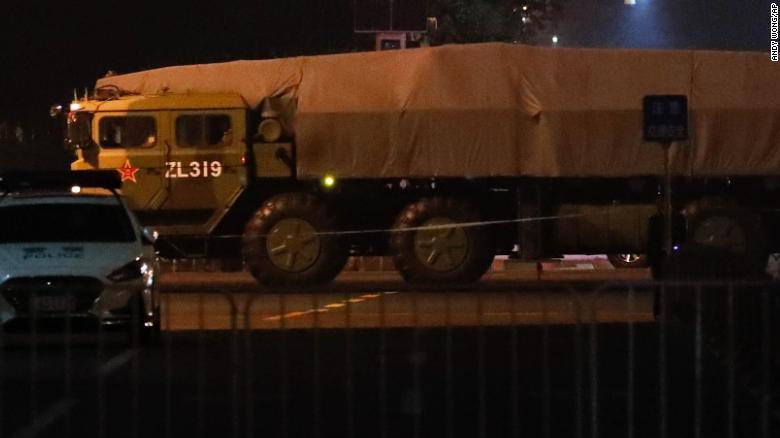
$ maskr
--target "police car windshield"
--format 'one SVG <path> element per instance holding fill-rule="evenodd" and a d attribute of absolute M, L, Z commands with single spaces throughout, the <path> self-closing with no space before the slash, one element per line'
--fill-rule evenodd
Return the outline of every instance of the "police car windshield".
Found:
<path fill-rule="evenodd" d="M 35 204 L 0 207 L 0 243 L 59 242 L 130 242 L 136 239 L 134 230 L 125 210 L 118 205 L 66 204 Z"/>

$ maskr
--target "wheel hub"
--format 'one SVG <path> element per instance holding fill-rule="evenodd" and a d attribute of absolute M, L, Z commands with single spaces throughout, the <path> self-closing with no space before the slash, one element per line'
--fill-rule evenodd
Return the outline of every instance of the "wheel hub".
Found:
<path fill-rule="evenodd" d="M 464 228 L 449 226 L 456 223 L 447 218 L 432 218 L 424 223 L 422 227 L 437 227 L 430 229 L 425 229 L 417 231 L 414 238 L 414 247 L 417 258 L 429 269 L 442 272 L 450 271 L 457 268 L 465 261 L 468 251 L 468 240 Z"/>
<path fill-rule="evenodd" d="M 320 250 L 320 240 L 314 228 L 309 222 L 299 219 L 282 219 L 273 226 L 266 241 L 267 252 L 272 263 L 277 267 L 289 272 L 301 272 L 311 267 L 317 260 Z"/>

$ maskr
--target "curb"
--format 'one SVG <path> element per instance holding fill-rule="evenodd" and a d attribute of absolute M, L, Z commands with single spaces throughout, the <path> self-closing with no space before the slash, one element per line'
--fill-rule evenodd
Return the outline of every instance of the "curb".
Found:
<path fill-rule="evenodd" d="M 558 276 L 569 273 L 578 275 L 591 274 L 595 275 L 604 274 L 618 270 L 623 273 L 634 272 L 638 278 L 645 278 L 648 274 L 647 268 L 616 269 L 607 259 L 596 257 L 552 259 L 536 261 L 528 261 L 502 256 L 496 256 L 488 272 L 503 272 L 508 271 L 529 274 L 535 273 L 540 279 L 551 274 Z M 160 272 L 165 273 L 172 272 L 235 273 L 233 274 L 248 273 L 246 266 L 241 265 L 238 260 L 198 259 L 181 259 L 162 262 Z M 395 267 L 391 256 L 354 256 L 349 258 L 343 270 L 345 272 L 395 272 Z"/>

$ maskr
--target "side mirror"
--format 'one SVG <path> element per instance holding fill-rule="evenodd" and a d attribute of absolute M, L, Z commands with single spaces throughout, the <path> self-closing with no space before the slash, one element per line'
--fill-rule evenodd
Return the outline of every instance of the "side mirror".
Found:
<path fill-rule="evenodd" d="M 154 245 L 159 237 L 159 233 L 147 227 L 143 227 L 141 233 L 141 237 L 143 245 Z"/>
<path fill-rule="evenodd" d="M 54 104 L 49 109 L 49 116 L 52 118 L 58 118 L 63 115 L 63 109 L 62 105 Z"/>

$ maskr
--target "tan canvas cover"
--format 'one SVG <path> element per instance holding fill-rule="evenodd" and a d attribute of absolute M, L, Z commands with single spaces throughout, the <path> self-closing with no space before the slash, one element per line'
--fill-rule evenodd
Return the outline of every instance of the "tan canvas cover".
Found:
<path fill-rule="evenodd" d="M 492 43 L 419 49 L 170 67 L 101 79 L 97 85 L 112 84 L 136 93 L 238 92 L 253 107 L 269 96 L 295 97 L 298 103 L 293 121 L 300 177 L 318 177 L 331 172 L 340 177 L 467 176 L 618 176 L 662 174 L 663 168 L 662 147 L 642 141 L 642 97 L 649 94 L 683 94 L 689 97 L 691 141 L 672 146 L 672 166 L 676 173 L 698 175 L 780 174 L 780 64 L 772 63 L 767 54 L 738 52 L 613 50 L 548 48 Z"/>

